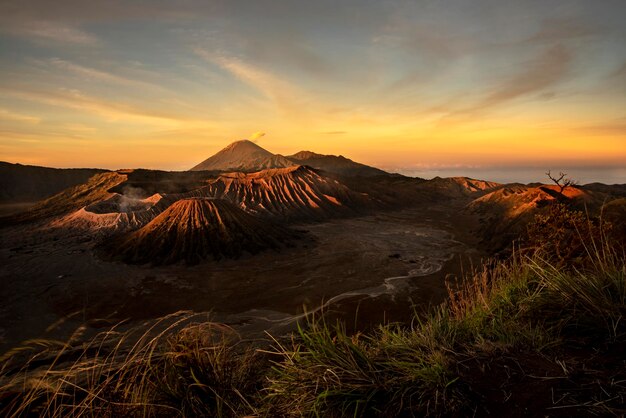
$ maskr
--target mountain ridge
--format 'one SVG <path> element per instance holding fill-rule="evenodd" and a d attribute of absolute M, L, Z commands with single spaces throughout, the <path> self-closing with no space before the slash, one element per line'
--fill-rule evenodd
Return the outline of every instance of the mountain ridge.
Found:
<path fill-rule="evenodd" d="M 108 171 L 103 169 L 87 168 L 53 168 L 0 161 L 0 202 L 34 202 L 48 198 L 65 189 L 85 183 L 93 176 Z"/>
<path fill-rule="evenodd" d="M 317 169 L 345 176 L 370 177 L 390 175 L 390 174 L 380 169 L 356 162 L 341 155 L 340 156 L 319 154 L 311 151 L 301 151 L 285 157 L 296 164 L 307 165 Z"/>
<path fill-rule="evenodd" d="M 308 151 L 301 151 L 288 156 L 284 156 L 280 154 L 274 154 L 251 141 L 245 139 L 231 143 L 216 153 L 190 169 L 190 171 L 212 171 L 252 173 L 267 169 L 284 168 L 292 166 L 306 165 L 319 170 L 346 176 L 369 177 L 390 175 L 388 173 L 380 169 L 356 162 L 341 155 L 326 155 Z"/>

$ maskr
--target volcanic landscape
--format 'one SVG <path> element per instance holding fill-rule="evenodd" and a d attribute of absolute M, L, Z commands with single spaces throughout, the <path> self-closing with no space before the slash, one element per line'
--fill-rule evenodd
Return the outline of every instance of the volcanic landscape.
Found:
<path fill-rule="evenodd" d="M 623 219 L 625 186 L 596 184 L 574 187 L 561 194 L 556 186 L 503 184 L 461 177 L 426 180 L 388 173 L 345 158 L 305 151 L 289 156 L 276 155 L 245 139 L 231 144 L 188 171 L 53 169 L 0 163 L 2 184 L 1 206 L 0 277 L 0 347 L 4 349 L 33 338 L 67 339 L 79 329 L 85 337 L 118 323 L 131 326 L 178 311 L 209 312 L 212 319 L 231 326 L 246 338 L 257 338 L 269 330 L 274 336 L 291 331 L 308 315 L 326 315 L 363 329 L 382 322 L 407 321 L 416 312 L 445 300 L 446 286 L 486 258 L 506 251 L 531 218 L 551 201 L 566 198 L 574 205 L 594 212 L 604 205 L 605 216 Z"/>

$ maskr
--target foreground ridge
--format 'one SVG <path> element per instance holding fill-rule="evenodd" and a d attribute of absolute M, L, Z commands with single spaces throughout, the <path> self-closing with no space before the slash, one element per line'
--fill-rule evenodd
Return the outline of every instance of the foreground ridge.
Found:
<path fill-rule="evenodd" d="M 100 334 L 84 346 L 36 340 L 3 356 L 4 365 L 0 375 L 0 412 L 5 416 L 19 416 L 27 413 L 60 416 L 74 415 L 86 409 L 107 415 L 212 416 L 417 416 L 553 416 L 622 415 L 626 397 L 626 366 L 622 351 L 626 340 L 626 326 L 622 320 L 626 312 L 626 264 L 622 253 L 603 237 L 588 236 L 580 241 L 591 245 L 577 268 L 551 265 L 552 254 L 540 248 L 533 253 L 493 263 L 467 277 L 463 283 L 449 284 L 449 301 L 408 325 L 383 325 L 370 332 L 350 334 L 342 324 L 331 325 L 322 319 L 309 317 L 293 336 L 249 344 L 228 327 L 208 321 L 206 316 L 180 312 L 125 332 L 111 331 Z M 200 216 L 218 218 L 224 202 L 190 198 L 180 203 L 181 209 L 194 214 L 193 223 Z M 222 216 L 220 225 L 230 222 Z"/>

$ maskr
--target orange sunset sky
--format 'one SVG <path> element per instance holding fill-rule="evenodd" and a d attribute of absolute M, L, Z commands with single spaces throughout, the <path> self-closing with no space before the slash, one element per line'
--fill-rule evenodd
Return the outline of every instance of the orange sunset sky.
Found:
<path fill-rule="evenodd" d="M 186 170 L 233 141 L 254 135 L 261 146 L 275 153 L 290 154 L 302 150 L 345 155 L 360 162 L 413 175 L 498 174 L 502 179 L 539 180 L 546 168 L 565 169 L 585 181 L 626 182 L 626 11 L 624 1 L 372 1 L 231 1 L 162 2 L 140 1 L 7 1 L 0 3 L 0 161 L 56 167 L 151 168 L 173 170 Z"/>

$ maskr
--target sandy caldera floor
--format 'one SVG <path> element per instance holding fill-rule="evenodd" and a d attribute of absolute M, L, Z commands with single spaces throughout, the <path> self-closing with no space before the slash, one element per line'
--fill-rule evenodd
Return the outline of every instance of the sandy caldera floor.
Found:
<path fill-rule="evenodd" d="M 133 324 L 181 310 L 200 312 L 210 311 L 212 319 L 230 324 L 244 336 L 253 338 L 268 330 L 273 333 L 283 333 L 293 329 L 303 312 L 322 312 L 340 317 L 356 327 L 364 327 L 384 321 L 408 320 L 414 309 L 441 302 L 446 296 L 444 281 L 447 275 L 458 275 L 483 256 L 475 249 L 476 241 L 470 232 L 476 225 L 476 220 L 451 207 L 427 207 L 298 226 L 307 231 L 309 238 L 302 240 L 296 248 L 267 252 L 234 260 L 211 261 L 191 267 L 180 265 L 164 267 L 134 266 L 100 260 L 92 251 L 93 240 L 81 234 L 68 234 L 61 231 L 40 231 L 32 226 L 4 229 L 0 243 L 0 352 L 30 338 L 67 338 L 80 324 L 87 324 L 93 332 L 126 319 Z"/>

